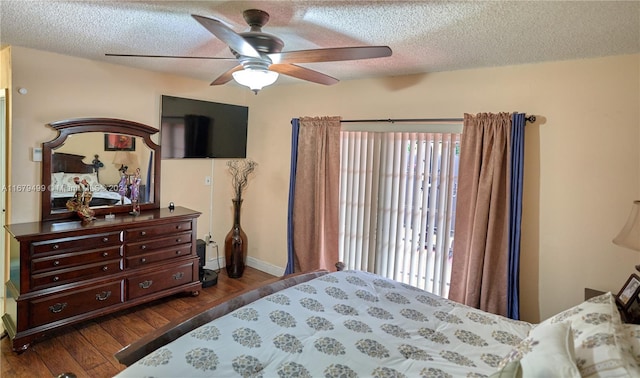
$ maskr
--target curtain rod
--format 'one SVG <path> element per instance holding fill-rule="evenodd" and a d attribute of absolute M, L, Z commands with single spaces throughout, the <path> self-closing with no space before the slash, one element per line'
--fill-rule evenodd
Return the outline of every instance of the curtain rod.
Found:
<path fill-rule="evenodd" d="M 462 122 L 465 120 L 462 118 L 421 118 L 417 119 L 370 119 L 348 120 L 341 120 L 342 123 L 350 123 L 381 122 L 395 123 L 398 122 Z M 531 115 L 525 118 L 525 120 L 531 123 L 533 123 L 537 120 L 535 115 Z"/>

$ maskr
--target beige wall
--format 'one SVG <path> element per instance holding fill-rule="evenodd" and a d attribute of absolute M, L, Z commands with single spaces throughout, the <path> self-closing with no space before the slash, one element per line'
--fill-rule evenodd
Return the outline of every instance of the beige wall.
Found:
<path fill-rule="evenodd" d="M 13 94 L 11 91 L 12 87 L 11 66 L 11 46 L 7 46 L 0 49 L 0 89 L 4 91 L 6 111 L 6 116 L 3 133 L 4 133 L 4 138 L 9 139 L 11 134 L 12 109 L 11 105 Z M 11 208 L 9 200 L 12 193 L 8 191 L 2 194 L 5 198 L 5 207 L 6 211 L 3 215 L 4 221 L 8 221 L 11 212 Z M 1 156 L 2 161 L 8 161 L 11 153 L 11 145 L 7 143 L 7 148 L 3 150 L 4 156 Z M 7 180 L 7 176 L 11 174 L 10 169 L 7 165 L 3 173 L 6 176 L 1 178 L 4 185 Z M 2 245 L 6 248 L 4 244 L 5 240 L 3 238 Z M 6 258 L 6 262 L 8 262 L 8 255 Z"/>
<path fill-rule="evenodd" d="M 286 230 L 290 145 L 290 119 L 297 116 L 340 115 L 345 119 L 378 118 L 462 117 L 463 113 L 519 111 L 537 115 L 539 120 L 527 128 L 521 275 L 521 308 L 524 320 L 537 321 L 581 301 L 584 287 L 617 291 L 632 271 L 640 255 L 613 245 L 611 241 L 625 220 L 632 201 L 640 196 L 640 56 L 636 55 L 428 74 L 372 80 L 346 81 L 330 87 L 307 84 L 279 84 L 266 88 L 256 96 L 232 83 L 222 87 L 209 87 L 208 83 L 15 47 L 13 51 L 13 85 L 29 89 L 28 95 L 14 97 L 13 112 L 14 183 L 39 183 L 40 164 L 30 161 L 30 149 L 55 136 L 43 125 L 51 121 L 75 117 L 99 116 L 129 119 L 154 126 L 158 125 L 160 95 L 165 94 L 246 105 L 250 107 L 248 155 L 259 164 L 246 192 L 243 210 L 243 226 L 249 237 L 249 254 L 254 265 L 272 271 L 281 271 L 286 264 Z M 164 160 L 162 164 L 162 205 L 171 201 L 203 212 L 198 229 L 199 238 L 212 231 L 213 239 L 221 243 L 231 224 L 231 190 L 224 160 Z M 39 219 L 39 197 L 31 192 L 13 197 L 13 222 L 31 221 Z M 203 180 L 206 175 L 213 175 L 213 187 L 205 187 Z M 212 77 L 218 71 L 212 63 Z"/>

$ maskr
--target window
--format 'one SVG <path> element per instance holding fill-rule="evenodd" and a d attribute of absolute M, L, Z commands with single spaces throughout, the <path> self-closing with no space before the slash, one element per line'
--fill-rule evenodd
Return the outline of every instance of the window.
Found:
<path fill-rule="evenodd" d="M 459 153 L 459 134 L 448 133 L 341 131 L 340 236 L 339 256 L 348 269 L 357 269 L 373 272 L 446 297 L 448 293 L 451 268 L 455 218 L 455 206 Z"/>

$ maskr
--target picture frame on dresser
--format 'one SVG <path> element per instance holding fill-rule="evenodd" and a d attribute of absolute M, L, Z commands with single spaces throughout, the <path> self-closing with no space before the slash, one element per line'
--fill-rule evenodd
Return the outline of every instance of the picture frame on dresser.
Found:
<path fill-rule="evenodd" d="M 635 274 L 631 274 L 616 296 L 616 301 L 621 308 L 626 312 L 638 301 L 638 296 L 640 293 L 640 277 Z"/>

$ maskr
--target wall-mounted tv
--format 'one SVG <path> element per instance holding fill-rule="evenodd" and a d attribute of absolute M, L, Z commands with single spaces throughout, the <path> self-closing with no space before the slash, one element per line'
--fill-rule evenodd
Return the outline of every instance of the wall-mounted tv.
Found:
<path fill-rule="evenodd" d="M 190 158 L 246 158 L 246 150 L 248 119 L 248 108 L 249 107 L 162 95 L 161 111 L 160 142 L 163 159 Z"/>

